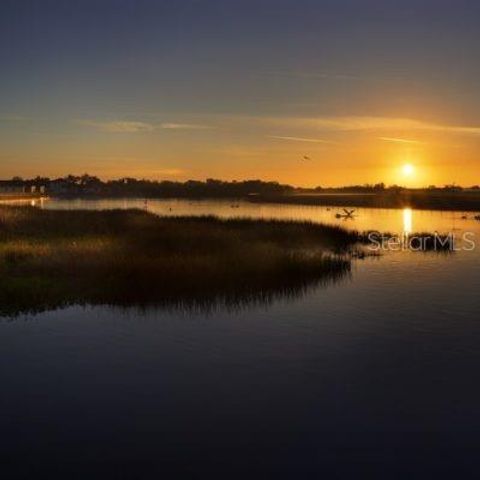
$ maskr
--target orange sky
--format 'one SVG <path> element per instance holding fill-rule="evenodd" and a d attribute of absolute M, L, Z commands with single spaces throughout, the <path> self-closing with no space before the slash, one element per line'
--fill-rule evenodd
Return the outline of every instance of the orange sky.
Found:
<path fill-rule="evenodd" d="M 229 115 L 190 115 L 183 122 L 127 121 L 72 121 L 59 133 L 52 131 L 25 133 L 33 124 L 28 119 L 12 120 L 9 126 L 13 133 L 22 132 L 22 143 L 13 134 L 3 145 L 0 172 L 2 177 L 42 175 L 55 176 L 88 172 L 106 178 L 126 176 L 177 180 L 214 178 L 231 179 L 259 178 L 302 186 L 328 186 L 384 182 L 415 187 L 453 183 L 469 186 L 480 182 L 477 169 L 480 140 L 480 127 L 455 125 L 400 118 L 378 117 L 256 117 Z M 406 176 L 401 168 L 406 164 L 413 165 L 413 173 Z"/>
<path fill-rule="evenodd" d="M 29 1 L 0 3 L 0 178 L 46 176 L 89 173 L 103 178 L 140 177 L 156 179 L 263 179 L 303 186 L 329 186 L 383 182 L 414 187 L 455 183 L 466 186 L 480 183 L 480 96 L 479 91 L 480 3 L 461 0 L 450 2 L 407 0 L 392 2 L 377 0 L 264 0 L 212 1 L 153 2 L 149 0 L 122 0 L 123 9 L 116 0 L 69 2 L 53 0 L 46 3 Z M 412 175 L 401 174 L 405 163 L 413 166 Z"/>

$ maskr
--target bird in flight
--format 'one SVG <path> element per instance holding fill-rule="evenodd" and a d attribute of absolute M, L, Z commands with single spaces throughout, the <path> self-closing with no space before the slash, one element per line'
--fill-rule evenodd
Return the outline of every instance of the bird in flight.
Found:
<path fill-rule="evenodd" d="M 303 155 L 303 160 L 309 161 L 310 160 L 312 159 L 308 156 L 306 155 Z"/>

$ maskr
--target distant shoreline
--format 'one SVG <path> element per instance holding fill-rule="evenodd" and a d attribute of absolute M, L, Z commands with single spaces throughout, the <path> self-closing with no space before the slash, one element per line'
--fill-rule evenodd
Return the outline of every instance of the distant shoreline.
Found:
<path fill-rule="evenodd" d="M 226 181 L 216 179 L 177 181 L 124 178 L 104 181 L 97 177 L 85 174 L 81 176 L 69 175 L 65 177 L 52 179 L 39 177 L 25 180 L 19 179 L 0 181 L 0 200 L 32 199 L 45 194 L 54 198 L 77 199 L 139 198 L 144 199 L 169 199 L 178 198 L 194 200 L 205 199 L 242 200 L 254 203 L 262 202 L 307 205 L 317 205 L 337 207 L 402 208 L 433 210 L 465 211 L 480 212 L 480 186 L 476 185 L 466 188 L 453 184 L 437 187 L 432 185 L 427 188 L 413 189 L 400 186 L 387 186 L 383 183 L 359 185 L 349 185 L 333 188 L 327 187 L 303 188 L 271 181 L 254 180 Z"/>
<path fill-rule="evenodd" d="M 5 194 L 0 194 L 0 203 L 4 202 L 19 201 L 26 200 L 24 201 L 33 200 L 38 200 L 42 198 L 47 198 L 47 196 L 43 194 L 36 194 L 26 193 L 24 194 L 11 194 L 13 195 Z"/>
<path fill-rule="evenodd" d="M 249 201 L 261 203 L 271 203 L 341 207 L 397 209 L 409 208 L 421 210 L 466 211 L 475 212 L 480 210 L 480 192 L 438 192 L 416 191 L 403 191 L 396 193 L 387 192 L 375 193 L 334 193 L 271 195 L 261 195 L 250 197 Z"/>
<path fill-rule="evenodd" d="M 204 200 L 231 201 L 244 201 L 254 203 L 265 203 L 318 206 L 363 208 L 396 209 L 411 208 L 417 210 L 480 212 L 480 192 L 473 191 L 451 192 L 404 191 L 400 192 L 334 192 L 275 194 L 263 194 L 242 196 L 186 195 L 157 195 L 121 194 L 117 195 L 87 194 L 63 195 L 51 195 L 52 199 L 69 200 L 81 199 L 86 200 L 94 200 L 117 199 L 121 198 L 169 200 L 175 199 L 200 201 Z"/>

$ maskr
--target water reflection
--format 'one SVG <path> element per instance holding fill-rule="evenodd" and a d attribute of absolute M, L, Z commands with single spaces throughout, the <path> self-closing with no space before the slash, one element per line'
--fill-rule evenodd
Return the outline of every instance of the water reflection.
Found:
<path fill-rule="evenodd" d="M 404 208 L 406 209 L 403 209 L 403 233 L 408 235 L 412 233 L 413 229 L 412 224 L 413 224 L 412 219 L 412 209 L 408 208 Z"/>
<path fill-rule="evenodd" d="M 177 284 L 148 285 L 139 281 L 132 284 L 128 291 L 109 291 L 92 293 L 78 292 L 78 296 L 74 293 L 62 292 L 57 296 L 54 291 L 39 291 L 27 299 L 21 286 L 0 290 L 0 317 L 11 318 L 27 314 L 34 314 L 61 309 L 74 305 L 83 306 L 107 306 L 146 311 L 153 310 L 170 312 L 209 313 L 221 311 L 236 312 L 256 307 L 269 307 L 277 301 L 295 302 L 316 291 L 349 279 L 351 274 L 351 261 L 339 259 L 328 268 L 315 272 L 283 278 L 265 275 L 260 278 L 239 280 L 237 285 L 202 284 L 194 283 L 188 287 Z"/>
<path fill-rule="evenodd" d="M 0 365 L 0 426 L 5 473 L 12 469 L 16 478 L 32 478 L 52 468 L 65 478 L 90 478 L 92 470 L 104 478 L 112 478 L 112 471 L 121 471 L 124 478 L 159 477 L 174 471 L 174 477 L 223 476 L 236 465 L 244 477 L 261 476 L 265 478 L 385 478 L 385 472 L 396 472 L 395 478 L 445 478 L 469 478 L 477 463 L 480 391 L 471 373 L 480 368 L 480 325 L 478 321 L 480 272 L 479 250 L 450 256 L 400 253 L 356 263 L 352 282 L 348 270 L 328 278 L 296 282 L 274 282 L 246 292 L 239 284 L 236 291 L 206 295 L 171 296 L 135 304 L 147 312 L 143 316 L 133 309 L 69 308 L 36 316 L 34 321 L 0 322 L 0 350 L 4 360 Z M 360 209 L 352 227 L 395 232 L 406 230 L 446 231 L 456 222 L 459 227 L 479 231 L 480 224 L 453 212 L 436 212 Z M 301 219 L 332 219 L 335 212 L 315 207 L 244 206 L 239 209 L 242 215 L 286 215 Z M 175 212 L 231 214 L 229 207 L 219 203 L 159 202 L 153 206 L 163 213 L 169 204 Z M 271 308 L 244 311 L 244 307 L 266 304 Z M 133 305 L 126 297 L 110 304 Z M 3 296 L 0 302 L 12 302 L 13 297 Z M 224 312 L 221 305 L 241 312 Z M 327 291 L 316 288 L 330 285 Z M 207 319 L 204 310 L 213 312 Z"/>
<path fill-rule="evenodd" d="M 236 201 L 236 208 L 232 208 L 231 202 L 219 200 L 148 199 L 148 211 L 164 216 L 192 216 L 213 215 L 223 218 L 239 217 L 309 221 L 336 225 L 360 231 L 378 231 L 399 234 L 413 230 L 421 232 L 433 232 L 446 233 L 454 231 L 473 231 L 480 234 L 480 222 L 476 221 L 473 215 L 465 216 L 462 212 L 414 210 L 407 208 L 403 209 L 355 208 L 355 218 L 348 221 L 336 218 L 336 213 L 343 213 L 342 208 L 305 205 L 299 205 L 256 203 L 245 201 Z M 80 199 L 71 200 L 47 199 L 40 207 L 50 209 L 125 209 L 132 208 L 145 209 L 145 199 L 130 199 L 120 198 L 116 199 L 86 200 Z"/>

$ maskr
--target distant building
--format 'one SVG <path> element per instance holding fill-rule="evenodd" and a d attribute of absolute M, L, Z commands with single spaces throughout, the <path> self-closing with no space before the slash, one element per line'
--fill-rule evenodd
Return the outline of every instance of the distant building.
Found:
<path fill-rule="evenodd" d="M 30 196 L 39 196 L 44 195 L 45 191 L 45 187 L 36 185 L 30 185 L 25 182 L 18 180 L 12 180 L 8 181 L 0 181 L 0 197 Z"/>

